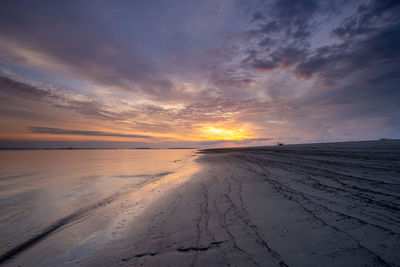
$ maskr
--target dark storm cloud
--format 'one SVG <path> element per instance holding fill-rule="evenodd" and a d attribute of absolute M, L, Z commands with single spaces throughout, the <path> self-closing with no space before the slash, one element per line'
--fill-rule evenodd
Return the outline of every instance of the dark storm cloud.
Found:
<path fill-rule="evenodd" d="M 280 0 L 272 3 L 266 2 L 261 6 L 259 10 L 254 13 L 251 22 L 259 23 L 258 29 L 252 32 L 258 35 L 263 34 L 267 35 L 271 34 L 280 33 L 289 38 L 300 40 L 304 39 L 310 36 L 315 26 L 312 21 L 313 16 L 314 14 L 320 6 L 320 1 L 306 0 L 295 1 L 287 0 Z"/>
<path fill-rule="evenodd" d="M 251 21 L 255 28 L 248 33 L 249 38 L 256 41 L 256 46 L 249 50 L 248 55 L 243 62 L 244 66 L 249 66 L 262 71 L 270 71 L 276 68 L 287 67 L 301 62 L 309 54 L 310 39 L 321 27 L 322 22 L 321 15 L 328 16 L 337 12 L 340 2 L 334 3 L 327 1 L 320 1 L 306 0 L 296 1 L 284 0 L 282 1 L 266 1 L 259 5 L 255 5 Z"/>
<path fill-rule="evenodd" d="M 341 26 L 332 31 L 335 36 L 339 35 L 344 41 L 337 45 L 326 46 L 319 49 L 296 67 L 296 73 L 307 78 L 316 74 L 328 81 L 329 84 L 334 84 L 357 71 L 359 72 L 364 70 L 365 74 L 359 74 L 358 83 L 367 83 L 371 81 L 378 82 L 378 81 L 387 82 L 393 79 L 397 79 L 396 75 L 400 66 L 399 60 L 400 52 L 400 21 L 397 15 L 400 10 L 398 5 L 394 3 L 385 5 L 373 1 L 368 5 L 363 5 L 358 8 L 356 15 L 347 18 Z M 371 68 L 375 69 L 375 73 L 368 72 Z M 354 24 L 346 21 L 350 19 L 354 20 Z"/>
<path fill-rule="evenodd" d="M 312 49 L 310 43 L 312 34 L 323 26 L 323 21 L 318 16 L 338 13 L 340 3 L 334 4 L 328 1 L 296 1 L 292 4 L 285 1 L 277 1 L 272 4 L 261 5 L 254 13 L 251 21 L 258 26 L 251 32 L 250 36 L 258 41 L 258 47 L 248 50 L 248 56 L 242 61 L 245 66 L 264 71 L 271 71 L 277 68 L 294 67 L 294 73 L 305 78 L 310 78 L 315 74 L 328 85 L 337 85 L 345 78 L 352 76 L 353 80 L 357 80 L 358 85 L 372 81 L 376 83 L 380 81 L 386 82 L 390 79 L 397 79 L 396 74 L 400 66 L 398 58 L 400 51 L 400 19 L 398 15 L 400 11 L 400 1 L 365 1 L 356 8 L 355 13 L 342 19 L 332 31 L 332 37 L 340 38 L 340 42 L 331 45 L 327 45 Z M 375 74 L 366 70 L 375 68 Z"/>
<path fill-rule="evenodd" d="M 317 52 L 299 64 L 296 68 L 296 73 L 304 77 L 308 78 L 315 74 L 334 84 L 344 78 L 354 74 L 356 71 L 367 70 L 374 67 L 377 71 L 374 75 L 382 75 L 388 79 L 397 78 L 393 75 L 399 67 L 398 58 L 400 54 L 399 46 L 400 44 L 400 26 L 393 26 L 382 31 L 364 40 L 350 40 L 339 45 L 334 45 L 317 50 Z M 380 80 L 384 81 L 382 78 L 376 77 L 376 81 Z M 369 80 L 372 76 L 362 77 Z M 392 73 L 388 76 L 387 71 Z M 382 70 L 385 73 L 381 74 Z"/>
<path fill-rule="evenodd" d="M 397 23 L 400 21 L 398 14 L 400 2 L 396 0 L 374 0 L 367 3 L 360 5 L 357 10 L 357 13 L 345 19 L 341 24 L 341 25 L 333 30 L 333 34 L 337 36 L 345 39 L 354 37 L 375 32 L 384 25 L 392 24 Z"/>
<path fill-rule="evenodd" d="M 51 134 L 58 135 L 72 135 L 93 136 L 97 136 L 114 137 L 135 138 L 152 138 L 151 136 L 141 135 L 122 134 L 94 131 L 71 130 L 55 128 L 43 127 L 42 127 L 38 127 L 32 126 L 27 128 L 33 133 Z"/>

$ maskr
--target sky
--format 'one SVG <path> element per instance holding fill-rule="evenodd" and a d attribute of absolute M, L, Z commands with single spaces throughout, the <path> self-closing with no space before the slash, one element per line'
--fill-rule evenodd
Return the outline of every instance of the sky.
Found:
<path fill-rule="evenodd" d="M 289 0 L 268 1 L 246 0 L 136 0 L 40 1 L 4 0 L 0 4 L 0 147 L 116 147 L 120 148 L 147 147 L 220 147 L 269 145 L 281 141 L 285 143 L 299 143 L 367 140 L 383 138 L 400 138 L 400 0 L 353 1 Z"/>

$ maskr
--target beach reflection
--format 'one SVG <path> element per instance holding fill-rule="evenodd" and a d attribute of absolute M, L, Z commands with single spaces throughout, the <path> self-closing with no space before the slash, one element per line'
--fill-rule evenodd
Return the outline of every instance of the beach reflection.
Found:
<path fill-rule="evenodd" d="M 102 216 L 103 224 L 110 224 L 113 217 L 137 214 L 150 203 L 187 179 L 197 168 L 193 161 L 194 151 L 189 150 L 42 150 L 40 151 L 0 151 L 0 234 L 1 254 L 22 243 L 33 236 L 41 233 L 43 228 L 57 224 L 59 228 L 75 220 L 96 213 L 106 212 L 109 216 Z M 105 226 L 99 222 L 97 227 L 93 226 L 91 231 L 85 229 L 79 237 L 69 241 L 81 243 L 86 239 L 93 236 L 94 232 Z M 63 246 L 67 245 L 69 239 L 65 237 Z"/>

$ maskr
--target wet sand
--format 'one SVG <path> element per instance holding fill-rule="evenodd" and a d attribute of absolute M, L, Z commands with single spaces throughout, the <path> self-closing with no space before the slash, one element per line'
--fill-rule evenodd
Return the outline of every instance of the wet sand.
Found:
<path fill-rule="evenodd" d="M 143 190 L 144 194 L 133 193 L 122 195 L 85 215 L 73 219 L 38 242 L 3 263 L 7 265 L 35 266 L 39 265 L 126 266 L 400 266 L 400 140 L 385 141 L 300 145 L 234 149 L 219 149 L 199 151 L 187 168 L 197 172 L 178 172 L 159 177 L 151 187 Z M 140 205 L 141 212 L 135 212 Z M 86 239 L 77 238 L 82 234 Z"/>

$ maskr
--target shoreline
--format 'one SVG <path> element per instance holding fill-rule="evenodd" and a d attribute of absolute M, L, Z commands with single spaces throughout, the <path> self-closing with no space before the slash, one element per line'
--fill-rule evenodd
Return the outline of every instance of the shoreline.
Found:
<path fill-rule="evenodd" d="M 160 179 L 160 186 L 155 185 L 142 196 L 151 198 L 152 190 L 167 189 L 156 199 L 140 203 L 140 195 L 131 195 L 117 201 L 112 205 L 97 209 L 89 216 L 66 226 L 5 264 L 13 265 L 26 263 L 51 265 L 76 264 L 82 266 L 102 265 L 121 266 L 225 266 L 229 265 L 244 266 L 396 266 L 400 260 L 400 192 L 400 141 L 392 141 L 390 145 L 378 141 L 371 143 L 353 143 L 305 146 L 289 146 L 208 150 L 197 151 L 198 156 L 191 158 L 199 168 L 195 173 L 176 173 Z M 103 223 L 98 223 L 95 231 L 105 233 L 106 240 L 86 239 L 77 243 L 69 233 L 87 233 L 94 222 L 103 217 Z M 53 248 L 58 239 L 70 244 L 66 253 L 65 247 Z M 116 209 L 120 201 L 131 207 L 123 210 Z M 135 201 L 142 207 L 140 213 L 136 213 Z M 188 166 L 183 166 L 181 171 L 189 170 Z M 119 230 L 110 230 L 113 224 Z M 176 181 L 175 186 L 170 186 L 172 181 Z M 43 251 L 48 252 L 43 259 Z"/>

